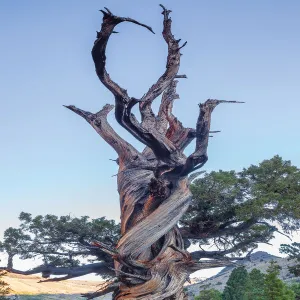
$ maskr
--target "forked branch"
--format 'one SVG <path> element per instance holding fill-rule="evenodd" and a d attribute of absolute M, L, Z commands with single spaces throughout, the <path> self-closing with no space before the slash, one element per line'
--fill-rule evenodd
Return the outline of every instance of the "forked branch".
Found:
<path fill-rule="evenodd" d="M 196 127 L 196 147 L 194 152 L 188 157 L 184 166 L 181 172 L 181 175 L 184 176 L 202 167 L 206 162 L 208 160 L 207 151 L 209 137 L 211 121 L 211 115 L 213 111 L 216 106 L 222 103 L 244 103 L 242 102 L 221 100 L 209 99 L 204 103 L 199 105 L 200 109 L 200 113 L 198 119 Z"/>
<path fill-rule="evenodd" d="M 163 26 L 163 30 L 162 34 L 168 46 L 168 53 L 167 60 L 166 69 L 164 73 L 158 80 L 148 91 L 142 98 L 140 104 L 140 109 L 143 121 L 145 123 L 147 119 L 154 120 L 154 115 L 151 108 L 151 105 L 154 99 L 155 99 L 164 91 L 168 88 L 176 76 L 178 72 L 180 64 L 180 49 L 187 44 L 185 43 L 181 48 L 179 45 L 180 40 L 176 40 L 173 35 L 171 29 L 172 20 L 169 16 L 171 11 L 166 9 L 163 5 L 159 5 L 164 9 L 162 13 L 164 17 Z"/>
<path fill-rule="evenodd" d="M 97 33 L 97 38 L 92 50 L 92 54 L 96 69 L 96 73 L 103 84 L 112 92 L 115 97 L 115 101 L 116 107 L 115 112 L 116 120 L 129 132 L 140 141 L 153 150 L 157 158 L 164 160 L 170 156 L 172 152 L 177 150 L 171 141 L 157 131 L 153 125 L 155 118 L 151 108 L 152 101 L 162 93 L 170 84 L 176 76 L 179 68 L 180 60 L 180 53 L 179 40 L 175 40 L 171 32 L 171 20 L 169 16 L 170 11 L 165 9 L 162 5 L 164 18 L 163 27 L 163 36 L 168 45 L 168 53 L 166 71 L 141 99 L 137 99 L 129 96 L 126 90 L 122 88 L 112 80 L 106 70 L 106 57 L 105 53 L 108 40 L 110 36 L 114 31 L 115 26 L 124 21 L 133 23 L 144 27 L 153 32 L 153 30 L 148 26 L 132 19 L 115 16 L 107 9 L 103 12 L 104 16 L 101 31 Z M 140 103 L 140 110 L 142 117 L 142 123 L 139 123 L 131 111 L 133 107 L 136 103 Z"/>

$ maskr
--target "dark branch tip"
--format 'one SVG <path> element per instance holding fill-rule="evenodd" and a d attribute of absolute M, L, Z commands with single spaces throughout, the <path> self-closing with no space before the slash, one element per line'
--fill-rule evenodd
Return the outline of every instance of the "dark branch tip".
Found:
<path fill-rule="evenodd" d="M 175 78 L 182 78 L 187 79 L 187 77 L 184 73 L 183 75 L 176 75 Z"/>
<path fill-rule="evenodd" d="M 103 8 L 111 15 L 113 15 L 111 11 L 106 7 Z"/>
<path fill-rule="evenodd" d="M 161 4 L 158 5 L 163 9 L 163 10 L 162 14 L 167 18 L 168 18 L 169 13 L 173 12 L 172 11 L 165 8 L 166 7 Z"/>
<path fill-rule="evenodd" d="M 98 10 L 103 13 L 104 17 L 105 16 L 109 14 L 105 11 L 101 9 L 102 10 Z"/>
<path fill-rule="evenodd" d="M 100 9 L 99 11 L 103 13 L 104 17 L 113 16 L 114 16 L 110 10 L 108 8 L 104 7 L 105 10 Z"/>
<path fill-rule="evenodd" d="M 77 108 L 73 105 L 63 105 L 63 107 L 70 109 L 72 109 Z"/>
<path fill-rule="evenodd" d="M 236 103 L 240 104 L 241 103 L 246 103 L 244 102 L 238 101 L 234 101 L 228 100 L 230 101 L 224 100 L 212 99 L 208 99 L 203 103 L 199 103 L 198 105 L 200 108 L 206 106 L 204 105 L 215 107 L 220 104 L 225 103 Z"/>
<path fill-rule="evenodd" d="M 180 50 L 187 45 L 187 40 L 182 46 L 177 49 L 179 51 Z"/>

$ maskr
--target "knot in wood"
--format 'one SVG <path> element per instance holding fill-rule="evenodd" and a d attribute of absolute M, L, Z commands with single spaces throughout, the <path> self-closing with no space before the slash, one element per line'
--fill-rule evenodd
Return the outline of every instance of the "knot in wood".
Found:
<path fill-rule="evenodd" d="M 155 197 L 162 198 L 166 198 L 169 196 L 170 192 L 170 187 L 169 189 L 170 183 L 169 181 L 160 179 L 152 178 L 149 184 L 149 186 L 150 194 Z"/>

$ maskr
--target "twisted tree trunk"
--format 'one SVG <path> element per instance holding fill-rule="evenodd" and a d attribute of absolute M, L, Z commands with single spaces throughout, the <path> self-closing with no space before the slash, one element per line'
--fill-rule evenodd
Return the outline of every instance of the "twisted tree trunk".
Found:
<path fill-rule="evenodd" d="M 184 248 L 183 240 L 176 225 L 178 221 L 187 208 L 191 197 L 186 178 L 177 178 L 166 173 L 155 178 L 153 171 L 129 165 L 120 169 L 118 177 L 118 185 L 120 196 L 122 237 L 118 245 L 119 258 L 115 264 L 117 272 L 121 270 L 122 282 L 119 289 L 115 294 L 115 299 L 155 299 L 155 295 L 161 299 L 180 299 L 184 299 L 183 286 L 189 275 L 190 255 Z"/>
<path fill-rule="evenodd" d="M 117 279 L 105 287 L 107 291 L 114 290 L 113 300 L 136 299 L 150 300 L 177 299 L 185 299 L 183 285 L 189 278 L 189 274 L 199 269 L 224 266 L 229 263 L 222 261 L 194 261 L 185 248 L 184 242 L 177 226 L 178 222 L 189 206 L 191 195 L 189 189 L 188 174 L 202 167 L 207 160 L 207 148 L 210 130 L 211 113 L 218 104 L 229 101 L 208 99 L 204 104 L 200 104 L 199 116 L 195 129 L 185 127 L 172 113 L 173 101 L 179 97 L 176 93 L 177 78 L 186 78 L 186 75 L 177 75 L 180 63 L 180 50 L 186 43 L 181 46 L 172 34 L 170 12 L 161 5 L 163 12 L 163 36 L 168 46 L 168 53 L 166 71 L 141 99 L 129 97 L 126 91 L 111 79 L 105 68 L 106 60 L 105 50 L 109 38 L 114 31 L 114 27 L 122 22 L 130 22 L 144 27 L 153 32 L 150 27 L 132 19 L 115 16 L 107 8 L 104 14 L 101 30 L 98 34 L 92 52 L 97 74 L 102 83 L 112 92 L 115 98 L 115 116 L 120 125 L 146 146 L 142 154 L 120 137 L 107 122 L 107 115 L 114 107 L 108 103 L 96 115 L 72 106 L 66 107 L 84 118 L 118 154 L 117 162 L 119 166 L 118 179 L 118 190 L 120 197 L 121 219 L 121 238 L 116 248 L 98 242 L 98 246 L 113 257 Z M 194 138 L 196 142 L 195 151 L 186 158 L 184 152 L 185 148 Z M 153 100 L 162 94 L 159 112 L 155 115 L 151 107 Z M 142 121 L 138 121 L 130 110 L 138 103 Z M 97 295 L 104 294 L 100 291 Z"/>

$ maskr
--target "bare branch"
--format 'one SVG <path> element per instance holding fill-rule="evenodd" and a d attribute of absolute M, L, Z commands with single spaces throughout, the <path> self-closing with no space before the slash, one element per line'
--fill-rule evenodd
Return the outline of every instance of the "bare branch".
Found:
<path fill-rule="evenodd" d="M 30 270 L 24 271 L 13 269 L 8 270 L 6 267 L 0 267 L 0 270 L 5 270 L 12 273 L 24 275 L 31 275 L 35 274 L 42 273 L 42 277 L 48 278 L 52 275 L 66 275 L 65 279 L 73 278 L 83 276 L 92 273 L 107 275 L 111 276 L 115 276 L 114 272 L 109 268 L 113 266 L 103 262 L 98 263 L 90 264 L 81 266 L 71 267 L 58 267 L 50 265 L 43 265 Z"/>
<path fill-rule="evenodd" d="M 101 31 L 97 33 L 97 38 L 95 42 L 94 46 L 92 50 L 92 55 L 95 65 L 97 74 L 101 82 L 113 93 L 115 97 L 119 97 L 125 100 L 130 101 L 126 90 L 122 88 L 116 83 L 111 79 L 105 68 L 106 64 L 106 57 L 105 53 L 108 40 L 111 34 L 114 30 L 114 27 L 122 22 L 128 22 L 133 23 L 146 28 L 154 34 L 152 28 L 133 19 L 124 17 L 120 17 L 113 15 L 110 11 L 106 12 L 107 11 L 100 10 L 103 14 L 103 22 L 101 27 Z"/>
<path fill-rule="evenodd" d="M 190 135 L 190 132 L 195 130 L 189 128 L 185 128 L 179 120 L 172 114 L 173 104 L 174 100 L 179 99 L 179 95 L 176 92 L 176 88 L 178 81 L 173 80 L 164 92 L 163 95 L 157 118 L 156 128 L 161 134 L 165 134 L 167 138 L 174 144 L 179 151 L 183 151 L 186 147 L 194 138 L 194 137 Z"/>
<path fill-rule="evenodd" d="M 190 273 L 192 273 L 199 270 L 208 269 L 212 268 L 225 267 L 230 265 L 234 265 L 235 263 L 230 261 L 220 260 L 205 260 L 197 262 L 193 261 L 192 261 L 189 267 Z"/>
<path fill-rule="evenodd" d="M 136 138 L 150 148 L 154 153 L 156 157 L 162 160 L 169 158 L 171 154 L 177 151 L 177 149 L 173 142 L 157 131 L 154 125 L 156 121 L 155 116 L 151 108 L 152 101 L 161 94 L 170 84 L 176 76 L 179 78 L 186 78 L 186 75 L 177 75 L 180 62 L 180 53 L 179 40 L 176 41 L 171 31 L 171 20 L 169 16 L 170 11 L 161 6 L 163 10 L 164 19 L 163 24 L 163 36 L 168 45 L 168 53 L 166 69 L 164 73 L 158 80 L 140 100 L 132 97 L 129 97 L 126 90 L 122 88 L 111 79 L 105 69 L 106 61 L 105 51 L 108 40 L 115 26 L 120 23 L 126 21 L 145 27 L 153 32 L 151 28 L 132 19 L 119 17 L 114 15 L 109 11 L 102 10 L 104 15 L 101 30 L 97 35 L 97 39 L 93 48 L 92 52 L 97 74 L 102 83 L 114 94 L 116 106 L 115 113 L 116 119 L 122 127 L 123 127 Z M 140 110 L 142 117 L 142 123 L 140 124 L 131 112 L 133 106 L 140 102 Z"/>
<path fill-rule="evenodd" d="M 123 159 L 131 159 L 140 155 L 138 151 L 134 147 L 119 136 L 109 124 L 107 120 L 107 114 L 115 107 L 112 105 L 106 104 L 99 112 L 95 114 L 79 109 L 72 105 L 70 106 L 64 106 L 71 110 L 85 119 L 96 131 L 110 146 L 112 146 L 119 156 Z"/>
<path fill-rule="evenodd" d="M 184 73 L 183 75 L 175 75 L 175 78 L 182 78 L 187 79 L 187 77 Z"/>
<path fill-rule="evenodd" d="M 174 100 L 179 99 L 179 95 L 177 94 L 176 93 L 176 87 L 178 82 L 179 81 L 175 80 L 170 83 L 170 84 L 163 93 L 161 102 L 157 118 L 157 122 L 156 126 L 158 131 L 162 134 L 166 135 L 169 125 L 171 128 L 173 123 L 176 118 L 175 117 L 172 113 L 173 105 Z"/>
<path fill-rule="evenodd" d="M 291 241 L 292 241 L 292 238 L 288 235 L 280 231 L 279 231 L 277 227 L 269 224 L 269 223 L 261 221 L 260 221 L 256 223 L 258 224 L 262 224 L 268 227 L 274 231 L 286 237 Z"/>
<path fill-rule="evenodd" d="M 99 249 L 100 249 L 106 253 L 112 256 L 112 257 L 116 257 L 118 255 L 118 251 L 113 247 L 102 242 L 96 241 L 98 242 L 93 242 L 92 245 Z"/>
<path fill-rule="evenodd" d="M 200 109 L 200 113 L 198 119 L 196 129 L 196 145 L 195 152 L 188 157 L 186 163 L 181 171 L 181 175 L 184 176 L 197 169 L 201 168 L 206 162 L 208 158 L 207 153 L 208 142 L 211 122 L 211 115 L 213 111 L 216 106 L 222 103 L 242 103 L 244 102 L 220 100 L 209 99 L 204 103 L 199 105 Z"/>
<path fill-rule="evenodd" d="M 200 172 L 196 172 L 190 175 L 189 175 L 188 179 L 189 183 L 191 183 L 196 179 L 198 179 L 196 178 L 207 171 L 198 171 Z"/>
<path fill-rule="evenodd" d="M 114 271 L 115 271 L 116 274 L 119 275 L 117 274 L 121 275 L 125 275 L 125 277 L 127 277 L 139 279 L 143 281 L 147 281 L 152 277 L 148 276 L 147 277 L 145 276 L 137 275 L 124 272 L 123 271 L 112 268 L 109 268 Z"/>
<path fill-rule="evenodd" d="M 168 46 L 168 53 L 167 60 L 166 69 L 164 73 L 142 98 L 140 104 L 140 110 L 142 117 L 143 123 L 150 122 L 155 122 L 155 118 L 151 106 L 153 100 L 159 96 L 171 83 L 177 74 L 179 69 L 180 63 L 180 52 L 179 41 L 181 40 L 176 40 L 173 35 L 171 29 L 171 25 L 172 21 L 169 15 L 171 11 L 166 9 L 163 5 L 159 5 L 164 9 L 162 13 L 164 16 L 163 26 L 163 30 L 162 34 Z M 186 78 L 186 76 L 180 76 L 180 74 L 178 78 Z"/>

